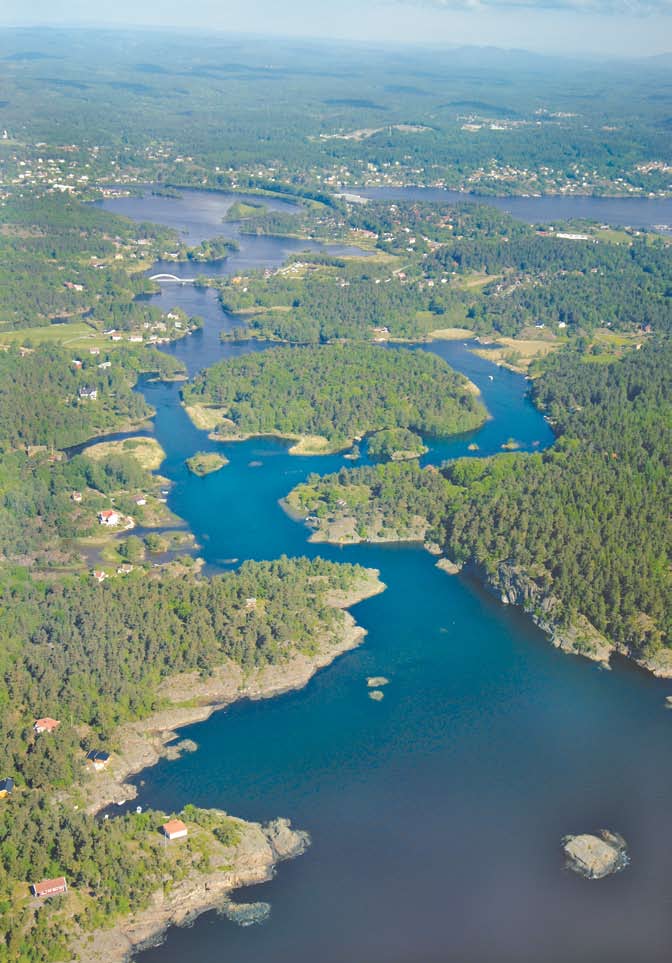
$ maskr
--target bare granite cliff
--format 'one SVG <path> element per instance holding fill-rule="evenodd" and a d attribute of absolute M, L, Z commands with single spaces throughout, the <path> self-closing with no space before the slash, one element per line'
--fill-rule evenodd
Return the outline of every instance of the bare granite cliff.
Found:
<path fill-rule="evenodd" d="M 488 586 L 504 604 L 519 605 L 530 615 L 535 623 L 550 636 L 552 644 L 566 652 L 586 657 L 607 666 L 614 651 L 618 651 L 618 646 L 603 635 L 581 614 L 569 625 L 561 617 L 561 601 L 551 593 L 547 572 L 532 573 L 510 562 L 501 562 L 493 572 L 485 572 L 481 569 L 477 570 Z"/>
<path fill-rule="evenodd" d="M 234 847 L 211 842 L 210 869 L 207 873 L 196 868 L 180 881 L 156 892 L 147 908 L 121 919 L 110 929 L 101 929 L 83 936 L 73 948 L 73 960 L 82 963 L 125 963 L 141 949 L 158 943 L 170 926 L 187 924 L 206 911 L 226 908 L 231 892 L 239 888 L 263 882 L 271 878 L 278 862 L 301 855 L 310 843 L 309 834 L 292 829 L 288 819 L 277 819 L 266 825 L 236 819 L 239 837 Z"/>

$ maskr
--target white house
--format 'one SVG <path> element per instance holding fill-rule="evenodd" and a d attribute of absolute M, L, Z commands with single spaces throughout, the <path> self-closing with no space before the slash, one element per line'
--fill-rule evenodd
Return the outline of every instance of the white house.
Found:
<path fill-rule="evenodd" d="M 184 822 L 178 819 L 172 819 L 162 825 L 162 831 L 165 837 L 169 840 L 173 840 L 187 837 L 188 833 L 187 827 Z"/>
<path fill-rule="evenodd" d="M 97 517 L 100 524 L 110 527 L 115 526 L 121 522 L 121 515 L 116 511 L 111 509 L 107 509 L 99 512 Z"/>

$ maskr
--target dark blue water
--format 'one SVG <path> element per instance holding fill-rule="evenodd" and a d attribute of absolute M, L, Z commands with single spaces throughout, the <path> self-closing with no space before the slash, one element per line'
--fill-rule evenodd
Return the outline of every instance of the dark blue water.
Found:
<path fill-rule="evenodd" d="M 163 945 L 138 955 L 142 963 L 261 963 L 343 963 L 668 963 L 672 933 L 671 769 L 668 764 L 672 721 L 663 704 L 672 687 L 620 661 L 611 672 L 557 652 L 522 613 L 503 606 L 467 577 L 449 577 L 434 568 L 433 559 L 417 546 L 315 546 L 306 542 L 307 530 L 284 515 L 277 501 L 311 471 L 328 472 L 344 463 L 340 455 L 303 459 L 287 455 L 286 444 L 268 438 L 218 446 L 192 426 L 180 406 L 178 385 L 147 384 L 143 390 L 156 409 L 155 431 L 168 456 L 160 471 L 175 482 L 168 504 L 193 527 L 210 567 L 230 567 L 230 560 L 310 554 L 378 567 L 388 591 L 355 607 L 355 617 L 369 632 L 365 644 L 317 675 L 304 690 L 259 703 L 242 702 L 181 733 L 198 741 L 200 751 L 141 773 L 139 802 L 175 811 L 188 801 L 260 820 L 284 814 L 311 833 L 313 844 L 306 855 L 280 867 L 275 881 L 243 892 L 242 899 L 268 899 L 274 908 L 267 924 L 242 929 L 210 912 L 186 930 L 172 929 Z M 475 439 L 480 455 L 494 453 L 512 436 L 527 450 L 550 443 L 550 429 L 526 397 L 523 379 L 470 354 L 461 343 L 444 343 L 433 348 L 478 384 L 493 418 L 478 433 L 434 443 L 427 461 L 464 454 Z M 567 832 L 594 831 L 605 825 L 625 835 L 633 862 L 624 873 L 596 883 L 563 871 L 559 840 Z M 209 300 L 205 330 L 170 347 L 194 371 L 218 357 L 251 347 L 219 343 L 218 329 L 231 324 Z M 197 449 L 224 450 L 231 464 L 202 480 L 188 473 L 183 460 Z M 368 699 L 365 677 L 376 674 L 391 678 L 381 704 Z"/>
<path fill-rule="evenodd" d="M 311 832 L 313 844 L 306 856 L 280 868 L 277 880 L 242 895 L 270 900 L 272 919 L 261 927 L 241 929 L 209 913 L 188 930 L 171 930 L 163 947 L 140 954 L 141 963 L 289 961 L 530 961 L 667 961 L 672 925 L 668 887 L 672 858 L 664 841 L 671 828 L 670 718 L 663 706 L 669 687 L 621 663 L 611 673 L 556 652 L 524 616 L 499 604 L 470 579 L 445 576 L 419 547 L 367 546 L 340 548 L 307 544 L 305 529 L 284 515 L 276 501 L 310 471 L 327 472 L 342 463 L 340 457 L 295 458 L 281 442 L 267 439 L 217 446 L 192 427 L 177 405 L 177 386 L 149 385 L 147 399 L 157 406 L 156 431 L 169 456 L 161 471 L 176 481 L 169 505 L 193 526 L 209 564 L 225 568 L 227 559 L 315 553 L 379 568 L 388 591 L 355 607 L 355 616 L 370 631 L 365 644 L 317 676 L 304 690 L 265 702 L 239 704 L 181 732 L 198 742 L 200 751 L 146 771 L 139 780 L 139 803 L 174 810 L 191 801 L 260 820 L 283 814 Z M 496 417 L 476 435 L 483 452 L 495 451 L 513 431 L 525 445 L 548 440 L 545 425 L 523 396 L 522 378 L 498 372 L 490 383 L 487 362 L 476 358 L 481 371 L 470 370 Z M 566 832 L 600 829 L 604 824 L 625 834 L 634 860 L 624 874 L 594 884 L 564 872 L 558 842 Z M 184 470 L 184 456 L 202 447 L 220 447 L 232 461 L 220 472 L 200 480 Z M 377 673 L 392 679 L 381 704 L 368 699 L 365 679 Z M 454 454 L 464 450 L 464 439 L 455 442 Z"/>
<path fill-rule="evenodd" d="M 479 203 L 496 207 L 527 223 L 550 223 L 575 219 L 585 219 L 615 226 L 628 226 L 636 228 L 666 227 L 665 233 L 672 232 L 672 198 L 627 197 L 623 198 L 580 196 L 554 196 L 512 197 L 482 196 L 436 188 L 406 188 L 383 187 L 356 189 L 358 195 L 374 200 L 389 201 L 420 201 L 445 204 L 464 203 Z"/>

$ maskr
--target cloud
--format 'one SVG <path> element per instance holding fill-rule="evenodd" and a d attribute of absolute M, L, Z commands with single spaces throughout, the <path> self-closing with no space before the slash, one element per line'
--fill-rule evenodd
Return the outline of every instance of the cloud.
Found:
<path fill-rule="evenodd" d="M 565 11 L 580 14 L 615 16 L 644 17 L 654 15 L 672 15 L 672 0 L 396 0 L 401 3 L 409 3 L 439 10 L 452 10 L 473 11 L 500 10 L 514 7 L 531 11 Z"/>

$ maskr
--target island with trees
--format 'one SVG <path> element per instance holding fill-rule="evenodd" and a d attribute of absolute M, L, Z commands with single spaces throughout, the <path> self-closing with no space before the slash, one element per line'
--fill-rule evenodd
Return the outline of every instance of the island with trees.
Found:
<path fill-rule="evenodd" d="M 433 437 L 469 431 L 482 424 L 488 413 L 466 378 L 452 370 L 443 360 L 426 352 L 386 349 L 368 345 L 338 345 L 321 347 L 281 348 L 219 362 L 184 387 L 183 396 L 186 409 L 198 427 L 209 428 L 216 438 L 234 440 L 257 435 L 275 435 L 298 441 L 291 450 L 298 455 L 343 450 L 368 433 L 390 428 L 408 428 Z"/>
<path fill-rule="evenodd" d="M 217 471 L 228 464 L 228 458 L 217 452 L 198 452 L 187 459 L 186 463 L 189 470 L 192 474 L 202 477 Z"/>
<path fill-rule="evenodd" d="M 659 675 L 672 675 L 672 583 L 669 560 L 672 495 L 670 466 L 672 411 L 669 374 L 672 356 L 669 339 L 663 338 L 617 357 L 594 353 L 581 344 L 548 358 L 532 388 L 536 402 L 549 416 L 559 438 L 544 454 L 508 453 L 484 459 L 458 459 L 440 469 L 421 469 L 416 462 L 347 469 L 326 477 L 312 476 L 288 495 L 287 506 L 307 519 L 315 538 L 336 541 L 424 539 L 441 547 L 450 571 L 467 565 L 477 571 L 505 602 L 520 604 L 566 649 L 607 662 L 612 650 L 623 651 Z"/>

